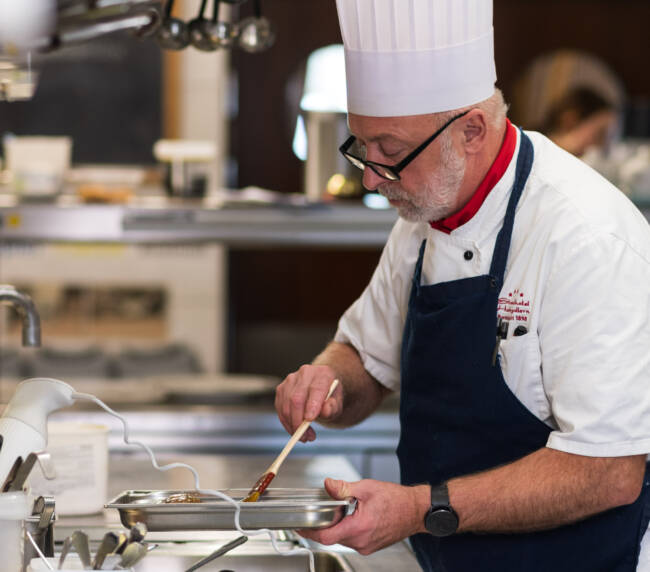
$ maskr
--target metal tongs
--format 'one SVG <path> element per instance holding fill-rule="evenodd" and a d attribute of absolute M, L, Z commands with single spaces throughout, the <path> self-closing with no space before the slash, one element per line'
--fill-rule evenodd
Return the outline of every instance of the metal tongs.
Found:
<path fill-rule="evenodd" d="M 195 564 L 186 569 L 185 572 L 193 572 L 212 561 L 244 543 L 248 540 L 248 536 L 239 536 L 239 537 L 222 546 L 209 555 L 195 563 Z"/>
<path fill-rule="evenodd" d="M 124 533 L 117 535 L 111 531 L 105 534 L 97 551 L 94 558 L 91 558 L 87 535 L 78 529 L 70 536 L 65 538 L 58 562 L 58 569 L 62 569 L 68 553 L 72 550 L 78 554 L 84 569 L 103 570 L 127 569 L 132 567 L 143 558 L 153 548 L 158 545 L 148 545 L 141 542 L 147 532 L 147 526 L 139 522 L 130 529 L 128 536 Z"/>
<path fill-rule="evenodd" d="M 30 453 L 24 461 L 21 456 L 17 458 L 0 490 L 0 492 L 10 492 L 23 490 L 24 485 L 37 460 L 46 479 L 51 480 L 57 477 L 49 452 L 43 451 Z"/>

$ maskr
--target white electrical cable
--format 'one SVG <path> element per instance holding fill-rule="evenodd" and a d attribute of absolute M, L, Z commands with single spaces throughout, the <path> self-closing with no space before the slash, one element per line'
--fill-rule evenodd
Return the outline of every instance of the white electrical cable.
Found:
<path fill-rule="evenodd" d="M 71 397 L 74 399 L 88 400 L 94 402 L 110 414 L 116 417 L 122 422 L 124 429 L 124 434 L 123 439 L 126 444 L 140 447 L 146 451 L 149 456 L 154 467 L 161 471 L 165 471 L 176 468 L 185 468 L 191 471 L 194 477 L 195 484 L 195 488 L 199 489 L 199 477 L 197 472 L 192 466 L 182 463 L 173 463 L 162 466 L 159 466 L 151 449 L 146 445 L 138 441 L 134 441 L 130 440 L 128 423 L 124 417 L 113 410 L 94 395 L 82 393 L 73 393 Z"/>
<path fill-rule="evenodd" d="M 24 532 L 40 558 L 45 564 L 49 570 L 54 570 L 54 569 L 48 560 L 40 549 L 38 545 L 29 530 Z"/>
<path fill-rule="evenodd" d="M 274 549 L 277 553 L 283 556 L 293 555 L 303 553 L 308 553 L 310 565 L 310 572 L 315 572 L 315 564 L 313 551 L 306 547 L 298 547 L 287 551 L 281 550 L 276 543 L 275 535 L 272 530 L 265 528 L 254 530 L 243 530 L 240 523 L 241 503 L 237 501 L 220 491 L 211 489 L 197 489 L 199 493 L 208 494 L 212 494 L 233 505 L 235 509 L 234 521 L 235 527 L 243 536 L 253 536 L 267 533 Z"/>
<path fill-rule="evenodd" d="M 269 537 L 276 553 L 285 556 L 308 553 L 309 558 L 310 572 L 315 572 L 315 563 L 313 551 L 307 547 L 299 547 L 286 551 L 280 549 L 274 534 L 272 530 L 265 528 L 254 530 L 244 530 L 240 525 L 241 502 L 235 500 L 221 491 L 210 489 L 201 489 L 198 473 L 194 467 L 184 463 L 175 463 L 159 466 L 152 450 L 142 442 L 130 440 L 128 423 L 124 417 L 116 412 L 92 394 L 74 393 L 70 396 L 74 399 L 92 401 L 111 415 L 119 419 L 123 426 L 123 440 L 128 445 L 141 447 L 149 456 L 153 466 L 158 470 L 165 471 L 175 468 L 186 468 L 192 472 L 195 484 L 195 488 L 199 493 L 215 495 L 235 507 L 234 524 L 237 531 L 244 536 L 254 536 L 266 533 Z"/>

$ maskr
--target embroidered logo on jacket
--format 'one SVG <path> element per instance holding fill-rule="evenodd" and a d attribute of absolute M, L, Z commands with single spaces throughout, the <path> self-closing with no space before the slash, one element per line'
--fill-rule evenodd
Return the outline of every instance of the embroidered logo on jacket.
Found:
<path fill-rule="evenodd" d="M 523 292 L 518 289 L 514 289 L 505 296 L 498 298 L 497 316 L 505 321 L 527 322 L 530 315 L 530 300 L 525 296 Z"/>

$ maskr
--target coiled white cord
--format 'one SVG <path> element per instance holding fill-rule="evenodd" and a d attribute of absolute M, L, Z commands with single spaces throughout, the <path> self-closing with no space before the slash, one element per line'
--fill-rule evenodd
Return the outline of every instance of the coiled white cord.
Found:
<path fill-rule="evenodd" d="M 129 436 L 130 431 L 126 419 L 121 415 L 116 412 L 92 394 L 80 393 L 73 393 L 71 397 L 75 399 L 91 401 L 97 404 L 107 412 L 121 421 L 124 429 L 123 434 L 123 440 L 127 445 L 138 446 L 145 450 L 149 456 L 153 465 L 157 470 L 164 471 L 176 468 L 185 468 L 191 471 L 193 475 L 196 489 L 199 489 L 199 477 L 197 471 L 190 465 L 183 463 L 175 463 L 159 466 L 151 449 L 143 443 L 138 441 L 132 441 Z"/>
<path fill-rule="evenodd" d="M 185 463 L 173 463 L 161 466 L 157 462 L 153 451 L 145 444 L 139 441 L 131 440 L 129 436 L 129 427 L 125 418 L 92 394 L 74 392 L 71 397 L 76 400 L 82 400 L 94 402 L 108 413 L 120 420 L 123 426 L 123 440 L 128 445 L 141 447 L 148 455 L 154 468 L 161 471 L 165 471 L 176 468 L 184 468 L 189 470 L 193 475 L 196 490 L 201 493 L 214 495 L 233 505 L 235 510 L 234 521 L 235 527 L 239 533 L 245 536 L 254 536 L 262 534 L 268 534 L 275 552 L 283 556 L 288 556 L 297 554 L 308 553 L 309 558 L 310 572 L 315 572 L 315 561 L 313 551 L 307 547 L 299 547 L 286 551 L 279 548 L 275 534 L 272 530 L 264 528 L 256 530 L 244 530 L 240 525 L 241 502 L 235 500 L 221 491 L 200 488 L 199 475 L 195 468 Z"/>

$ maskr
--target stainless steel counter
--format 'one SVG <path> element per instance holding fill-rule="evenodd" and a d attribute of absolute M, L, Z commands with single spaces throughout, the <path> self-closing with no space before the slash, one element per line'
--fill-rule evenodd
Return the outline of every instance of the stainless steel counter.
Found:
<path fill-rule="evenodd" d="M 234 537 L 238 533 L 200 531 L 190 532 L 149 533 L 148 540 L 160 545 L 135 570 L 180 570 Z M 159 455 L 159 463 L 184 462 L 192 464 L 200 474 L 202 487 L 213 488 L 248 487 L 270 463 L 274 457 L 238 455 L 226 456 L 216 455 Z M 152 489 L 193 488 L 193 482 L 190 472 L 184 469 L 176 469 L 163 473 L 155 470 L 147 459 L 140 455 L 112 454 L 110 458 L 108 494 L 111 498 L 126 489 Z M 355 481 L 359 476 L 352 466 L 341 456 L 319 456 L 311 458 L 288 457 L 273 483 L 273 487 L 306 488 L 322 486 L 323 479 L 327 476 Z M 400 542 L 373 555 L 363 556 L 342 546 L 324 547 L 312 544 L 317 549 L 331 551 L 342 557 L 353 572 L 414 571 L 420 570 L 407 544 Z M 59 543 L 74 530 L 83 528 L 94 544 L 98 543 L 105 532 L 121 528 L 117 511 L 105 511 L 99 515 L 59 517 L 55 529 L 55 540 Z M 255 554 L 262 566 L 256 570 L 288 570 L 272 563 L 274 556 L 266 535 L 252 537 L 244 547 L 244 554 Z M 225 560 L 218 560 L 211 566 L 205 566 L 204 570 L 223 570 Z M 322 570 L 332 570 L 331 564 L 322 559 Z M 289 537 L 285 537 L 283 548 L 290 548 Z M 237 561 L 234 557 L 227 565 Z M 307 559 L 303 557 L 305 570 Z"/>
<path fill-rule="evenodd" d="M 286 443 L 288 436 L 278 419 L 271 402 L 267 403 L 218 406 L 198 406 L 127 404 L 113 405 L 127 420 L 132 438 L 146 443 L 159 453 L 244 454 L 278 454 Z M 399 439 L 398 398 L 387 400 L 384 407 L 359 425 L 343 430 L 326 428 L 316 424 L 317 439 L 310 443 L 298 443 L 292 453 L 292 457 L 336 454 L 345 455 L 363 477 L 397 481 L 399 477 L 395 452 Z M 57 412 L 49 419 L 63 421 L 75 421 L 106 425 L 110 428 L 109 445 L 112 452 L 119 453 L 134 449 L 125 445 L 122 439 L 122 426 L 120 422 L 95 406 L 83 408 L 77 406 Z"/>

